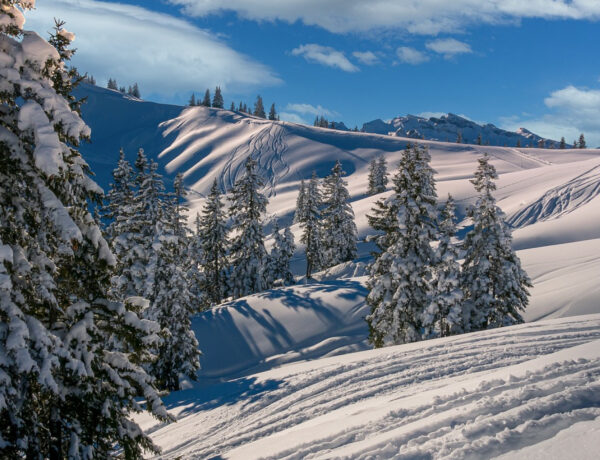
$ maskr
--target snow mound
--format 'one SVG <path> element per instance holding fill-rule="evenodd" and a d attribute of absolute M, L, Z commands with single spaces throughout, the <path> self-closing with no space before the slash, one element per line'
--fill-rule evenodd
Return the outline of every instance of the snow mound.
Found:
<path fill-rule="evenodd" d="M 368 348 L 366 338 L 368 333 L 364 317 L 368 312 L 364 302 L 366 294 L 363 278 L 306 284 L 276 289 L 242 298 L 210 310 L 193 318 L 192 325 L 202 351 L 200 378 L 204 381 L 244 374 L 248 372 L 272 368 L 286 363 L 364 349 Z"/>
<path fill-rule="evenodd" d="M 539 444 L 548 452 L 556 445 L 564 446 L 566 431 L 582 425 L 592 432 L 600 430 L 600 314 L 566 319 L 551 320 L 441 339 L 349 354 L 289 365 L 281 368 L 210 386 L 173 393 L 165 401 L 179 422 L 160 426 L 143 414 L 139 420 L 163 449 L 162 458 L 284 459 L 321 458 L 489 458 L 526 452 Z M 589 441 L 581 446 L 571 444 L 570 456 L 578 458 L 598 442 Z"/>

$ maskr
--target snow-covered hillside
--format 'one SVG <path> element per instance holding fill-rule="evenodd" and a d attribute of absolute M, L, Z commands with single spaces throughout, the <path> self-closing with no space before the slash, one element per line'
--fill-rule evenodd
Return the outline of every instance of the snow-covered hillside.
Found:
<path fill-rule="evenodd" d="M 507 146 L 514 147 L 519 144 L 525 146 L 538 145 L 539 140 L 544 140 L 549 148 L 555 141 L 544 139 L 524 128 L 520 128 L 515 132 L 507 131 L 490 124 L 479 124 L 463 117 L 450 113 L 439 117 L 426 118 L 412 115 L 394 117 L 389 123 L 379 119 L 363 124 L 362 130 L 369 133 L 384 134 L 392 134 L 396 136 L 403 137 L 451 142 L 455 142 L 460 134 L 463 143 L 475 143 L 480 135 L 482 143 L 498 146 Z"/>
<path fill-rule="evenodd" d="M 600 314 L 563 319 L 557 319 L 435 340 L 303 362 L 206 387 L 186 390 L 167 396 L 166 403 L 178 418 L 178 423 L 161 426 L 145 416 L 139 419 L 164 451 L 160 458 L 287 459 L 322 458 L 483 458 L 564 458 L 593 459 L 600 446 Z"/>
<path fill-rule="evenodd" d="M 397 458 L 474 457 L 502 455 L 530 456 L 534 446 L 549 455 L 578 447 L 581 456 L 600 448 L 583 437 L 586 431 L 599 432 L 600 315 L 600 150 L 515 148 L 423 141 L 431 153 L 441 203 L 450 192 L 456 199 L 460 237 L 469 229 L 464 211 L 477 195 L 470 182 L 479 156 L 487 152 L 499 174 L 495 196 L 514 229 L 514 246 L 533 282 L 530 304 L 524 315 L 527 325 L 372 351 L 367 343 L 364 266 L 373 247 L 363 239 L 372 232 L 366 218 L 375 201 L 389 193 L 366 196 L 369 161 L 383 154 L 392 172 L 410 138 L 340 131 L 265 120 L 229 111 L 200 107 L 187 108 L 150 103 L 88 85 L 80 91 L 89 97 L 82 114 L 92 129 L 92 142 L 80 149 L 106 188 L 121 145 L 131 160 L 140 146 L 156 160 L 168 180 L 181 171 L 191 194 L 191 217 L 200 206 L 215 177 L 226 190 L 240 177 L 248 154 L 256 158 L 269 196 L 268 217 L 290 227 L 298 242 L 301 229 L 292 223 L 299 183 L 315 171 L 323 178 L 339 158 L 346 172 L 360 240 L 358 260 L 317 276 L 317 281 L 252 295 L 218 307 L 193 318 L 193 327 L 203 353 L 197 387 L 172 394 L 166 399 L 179 422 L 162 428 L 143 418 L 155 441 L 165 448 L 165 458 L 305 458 L 310 457 Z M 295 274 L 302 274 L 305 261 L 300 246 L 292 263 Z"/>

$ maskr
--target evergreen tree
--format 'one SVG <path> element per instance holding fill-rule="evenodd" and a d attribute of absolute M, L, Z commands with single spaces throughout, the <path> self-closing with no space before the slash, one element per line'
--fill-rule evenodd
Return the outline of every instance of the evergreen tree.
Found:
<path fill-rule="evenodd" d="M 302 209 L 297 209 L 298 220 L 303 229 L 301 241 L 305 246 L 305 250 L 307 262 L 306 273 L 306 278 L 310 279 L 313 273 L 321 268 L 323 259 L 322 248 L 322 240 L 321 217 L 322 199 L 319 187 L 319 181 L 314 171 L 306 189 Z"/>
<path fill-rule="evenodd" d="M 137 81 L 133 86 L 132 88 L 131 95 L 139 99 L 140 97 L 141 99 L 141 95 Z"/>
<path fill-rule="evenodd" d="M 110 89 L 114 90 L 118 90 L 118 86 L 116 80 L 109 78 L 107 85 L 107 88 Z"/>
<path fill-rule="evenodd" d="M 146 407 L 163 421 L 169 418 L 150 377 L 138 364 L 150 359 L 145 347 L 153 341 L 157 325 L 138 319 L 135 305 L 109 301 L 109 275 L 116 261 L 87 207 L 89 202 L 99 203 L 101 190 L 91 178 L 89 170 L 77 149 L 79 142 L 89 136 L 90 131 L 64 95 L 73 87 L 65 63 L 65 51 L 53 47 L 34 32 L 23 31 L 23 11 L 31 7 L 33 2 L 6 0 L 2 4 L 0 36 L 4 58 L 0 64 L 3 83 L 0 118 L 3 134 L 0 143 L 0 376 L 0 458 L 89 458 L 91 453 L 98 458 L 114 457 L 117 443 L 129 459 L 139 457 L 143 449 L 157 449 L 130 416 Z M 59 34 L 71 42 L 73 35 L 61 27 Z"/>
<path fill-rule="evenodd" d="M 583 133 L 581 133 L 579 137 L 579 140 L 578 145 L 580 149 L 585 149 L 586 147 L 586 143 L 585 138 Z"/>
<path fill-rule="evenodd" d="M 323 250 L 324 254 L 323 261 L 324 267 L 330 267 L 340 263 L 352 260 L 356 257 L 357 250 L 356 246 L 357 236 L 357 230 L 354 220 L 354 213 L 349 203 L 350 197 L 345 182 L 342 177 L 344 173 L 341 164 L 338 160 L 330 173 L 324 180 L 323 185 L 324 190 L 323 195 L 324 208 L 322 212 L 323 242 Z"/>
<path fill-rule="evenodd" d="M 230 111 L 234 112 L 232 111 L 236 111 L 235 104 L 233 101 L 231 102 Z"/>
<path fill-rule="evenodd" d="M 193 106 L 192 107 L 197 105 L 195 95 L 193 92 L 188 103 L 189 106 Z"/>
<path fill-rule="evenodd" d="M 368 194 L 371 195 L 378 194 L 386 191 L 388 181 L 387 172 L 387 164 L 385 159 L 382 155 L 377 158 L 375 158 L 371 161 L 369 169 L 368 184 Z"/>
<path fill-rule="evenodd" d="M 277 120 L 278 118 L 277 113 L 275 108 L 275 104 L 273 103 L 270 108 L 268 119 L 271 120 Z"/>
<path fill-rule="evenodd" d="M 528 303 L 528 289 L 532 285 L 527 275 L 521 267 L 520 262 L 512 247 L 512 239 L 510 229 L 504 220 L 504 213 L 496 204 L 492 194 L 496 187 L 494 181 L 497 177 L 496 170 L 489 162 L 489 157 L 486 155 L 478 160 L 479 166 L 472 181 L 479 196 L 476 204 L 468 209 L 468 216 L 473 220 L 473 229 L 467 234 L 464 244 L 465 253 L 461 277 L 461 284 L 468 306 L 465 330 L 470 331 L 510 325 L 523 322 L 520 312 L 524 310 Z"/>
<path fill-rule="evenodd" d="M 391 198 L 388 208 L 397 210 L 396 219 L 395 235 L 390 246 L 376 258 L 370 268 L 367 302 L 371 308 L 371 313 L 366 317 L 370 333 L 369 340 L 375 347 L 421 340 L 423 314 L 432 300 L 431 281 L 436 258 L 431 245 L 436 238 L 436 194 L 433 179 L 433 171 L 429 165 L 430 158 L 426 149 L 418 146 L 406 148 L 395 179 L 396 192 Z"/>
<path fill-rule="evenodd" d="M 434 269 L 432 301 L 424 312 L 423 317 L 424 338 L 442 337 L 462 332 L 463 316 L 463 295 L 460 284 L 460 276 L 459 253 L 458 248 L 453 241 L 456 232 L 454 202 L 450 194 L 441 214 L 439 229 L 439 244 L 436 251 L 436 259 L 437 263 Z"/>
<path fill-rule="evenodd" d="M 266 118 L 266 115 L 263 103 L 262 97 L 258 94 L 254 107 L 253 115 L 262 118 Z"/>
<path fill-rule="evenodd" d="M 560 141 L 559 148 L 562 149 L 566 149 L 566 142 L 564 136 L 562 136 Z"/>
<path fill-rule="evenodd" d="M 257 162 L 249 156 L 245 163 L 245 175 L 236 182 L 231 192 L 231 201 L 230 214 L 232 218 L 232 226 L 234 233 L 231 239 L 231 259 L 232 270 L 230 286 L 233 297 L 237 298 L 269 288 L 265 273 L 268 263 L 268 256 L 264 244 L 262 217 L 266 211 L 267 199 L 260 191 L 264 184 L 256 169 Z"/>
<path fill-rule="evenodd" d="M 224 100 L 219 86 L 215 87 L 215 91 L 212 103 L 212 107 L 217 108 L 224 108 Z"/>
<path fill-rule="evenodd" d="M 477 137 L 476 143 L 478 144 L 476 145 L 482 145 L 482 137 L 480 132 Z"/>
<path fill-rule="evenodd" d="M 290 262 L 294 254 L 295 248 L 293 235 L 289 228 L 285 228 L 283 234 L 276 222 L 274 232 L 274 243 L 270 255 L 270 261 L 271 265 L 270 272 L 270 276 L 273 284 L 285 286 L 294 284 L 294 277 L 290 270 Z"/>
<path fill-rule="evenodd" d="M 147 318 L 158 322 L 163 332 L 161 341 L 157 349 L 157 360 L 153 363 L 152 372 L 161 388 L 171 391 L 181 390 L 179 376 L 183 374 L 194 380 L 199 366 L 199 358 L 198 343 L 191 328 L 190 316 L 194 310 L 189 288 L 190 284 L 188 277 L 189 246 L 188 229 L 185 222 L 187 209 L 184 203 L 186 193 L 184 188 L 182 175 L 178 174 L 174 182 L 174 194 L 167 204 L 163 224 L 155 240 L 154 248 L 157 252 L 154 280 L 150 296 L 150 306 L 144 313 Z"/>
<path fill-rule="evenodd" d="M 227 224 L 227 219 L 221 199 L 221 194 L 215 179 L 202 211 L 199 221 L 196 236 L 200 242 L 201 254 L 200 264 L 206 281 L 204 290 L 211 305 L 218 305 L 225 296 L 227 289 L 227 278 L 226 274 L 227 264 L 228 231 Z"/>
<path fill-rule="evenodd" d="M 126 88 L 123 86 L 122 85 L 119 89 L 120 92 L 124 94 L 126 93 Z"/>
<path fill-rule="evenodd" d="M 293 222 L 295 223 L 299 223 L 304 221 L 306 216 L 305 215 L 305 211 L 306 187 L 304 179 L 302 178 L 298 196 L 296 202 L 296 209 Z"/>
<path fill-rule="evenodd" d="M 202 102 L 202 106 L 209 107 L 211 107 L 211 98 L 209 89 L 206 89 L 206 91 Z"/>
<path fill-rule="evenodd" d="M 456 143 L 463 143 L 462 133 L 459 131 L 457 135 L 457 138 Z"/>

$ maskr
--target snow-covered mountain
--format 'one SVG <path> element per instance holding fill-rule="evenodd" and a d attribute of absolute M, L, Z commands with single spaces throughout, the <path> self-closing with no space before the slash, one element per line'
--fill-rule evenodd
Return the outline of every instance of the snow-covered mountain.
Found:
<path fill-rule="evenodd" d="M 553 140 L 545 139 L 524 128 L 520 128 L 515 132 L 507 131 L 499 128 L 492 124 L 479 124 L 461 116 L 450 113 L 439 117 L 427 118 L 411 115 L 397 117 L 388 122 L 378 119 L 363 124 L 362 130 L 369 133 L 386 134 L 417 139 L 423 139 L 450 142 L 456 142 L 460 133 L 463 143 L 476 143 L 480 135 L 483 144 L 514 147 L 519 144 L 524 147 L 531 146 L 538 146 L 538 141 L 543 140 L 548 147 L 557 143 Z"/>
<path fill-rule="evenodd" d="M 107 187 L 121 146 L 131 160 L 140 146 L 157 162 L 168 180 L 180 171 L 192 195 L 192 216 L 216 177 L 225 190 L 243 173 L 242 164 L 249 154 L 256 158 L 270 198 L 268 214 L 290 228 L 299 241 L 300 228 L 292 223 L 299 183 L 315 171 L 323 178 L 339 158 L 345 170 L 360 239 L 358 260 L 320 274 L 317 282 L 272 290 L 239 299 L 194 317 L 193 326 L 203 353 L 198 385 L 167 397 L 167 403 L 180 422 L 162 427 L 143 417 L 139 418 L 165 452 L 161 458 L 274 458 L 387 457 L 398 455 L 421 458 L 514 455 L 529 458 L 534 449 L 548 454 L 597 452 L 598 448 L 585 433 L 600 433 L 600 418 L 598 397 L 600 316 L 600 150 L 514 148 L 422 140 L 431 153 L 440 202 L 451 192 L 461 221 L 476 195 L 470 182 L 479 157 L 487 152 L 499 174 L 495 196 L 514 227 L 514 246 L 533 282 L 526 325 L 371 351 L 367 343 L 364 266 L 373 247 L 363 241 L 372 232 L 366 217 L 376 200 L 389 193 L 366 196 L 369 161 L 383 154 L 391 171 L 412 138 L 340 131 L 261 119 L 227 110 L 157 104 L 128 97 L 116 92 L 86 85 L 79 92 L 88 97 L 82 115 L 92 129 L 92 142 L 80 148 L 102 186 Z M 297 275 L 303 272 L 303 253 L 300 245 L 292 264 Z M 470 223 L 462 221 L 461 235 Z"/>

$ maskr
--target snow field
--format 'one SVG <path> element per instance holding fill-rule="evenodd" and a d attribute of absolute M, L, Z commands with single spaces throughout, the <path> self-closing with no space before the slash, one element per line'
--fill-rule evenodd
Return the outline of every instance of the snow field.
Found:
<path fill-rule="evenodd" d="M 180 421 L 160 427 L 149 420 L 141 421 L 151 430 L 153 440 L 164 448 L 162 458 L 240 458 L 489 458 L 551 439 L 562 430 L 579 422 L 592 422 L 596 430 L 600 420 L 600 314 L 541 322 L 297 363 L 204 388 L 186 390 L 167 397 L 165 402 Z"/>

